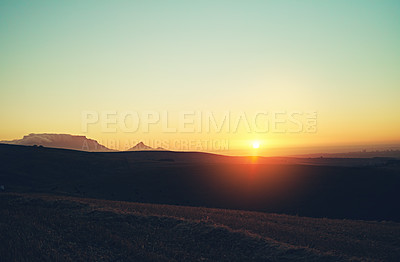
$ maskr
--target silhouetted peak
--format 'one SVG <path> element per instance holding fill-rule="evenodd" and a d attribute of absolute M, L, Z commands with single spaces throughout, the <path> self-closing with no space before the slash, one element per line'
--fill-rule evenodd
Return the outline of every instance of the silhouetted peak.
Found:
<path fill-rule="evenodd" d="M 134 146 L 127 151 L 143 151 L 147 150 L 152 151 L 167 151 L 167 150 L 161 147 L 154 148 L 145 144 L 143 144 L 145 143 L 141 141 Z"/>
<path fill-rule="evenodd" d="M 150 150 L 155 150 L 154 148 L 146 145 L 141 141 L 142 142 L 137 143 L 135 146 L 128 150 L 131 151 L 135 151 Z"/>

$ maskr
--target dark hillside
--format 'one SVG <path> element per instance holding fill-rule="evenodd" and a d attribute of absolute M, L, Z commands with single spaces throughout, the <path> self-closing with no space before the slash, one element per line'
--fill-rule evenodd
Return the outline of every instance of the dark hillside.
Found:
<path fill-rule="evenodd" d="M 7 192 L 34 192 L 149 203 L 212 207 L 283 213 L 302 216 L 357 219 L 368 220 L 387 220 L 400 221 L 398 202 L 400 198 L 400 174 L 397 160 L 379 160 L 380 164 L 376 166 L 334 166 L 335 159 L 332 159 L 332 166 L 328 165 L 326 158 L 323 165 L 297 164 L 282 162 L 286 159 L 262 159 L 258 162 L 251 163 L 250 158 L 239 158 L 200 153 L 146 151 L 113 153 L 92 153 L 69 150 L 9 145 L 0 145 L 0 185 L 4 185 Z"/>

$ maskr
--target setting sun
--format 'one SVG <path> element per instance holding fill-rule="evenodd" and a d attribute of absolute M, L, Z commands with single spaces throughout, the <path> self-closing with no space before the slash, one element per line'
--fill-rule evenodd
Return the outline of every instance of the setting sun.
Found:
<path fill-rule="evenodd" d="M 257 141 L 255 141 L 255 143 L 254 141 L 252 145 L 254 149 L 258 149 L 260 147 L 260 143 Z"/>

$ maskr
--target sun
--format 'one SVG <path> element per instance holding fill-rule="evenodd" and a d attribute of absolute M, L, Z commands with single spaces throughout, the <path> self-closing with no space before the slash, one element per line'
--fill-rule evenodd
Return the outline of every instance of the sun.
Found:
<path fill-rule="evenodd" d="M 252 145 L 252 146 L 254 149 L 258 149 L 260 147 L 260 143 L 258 141 L 254 141 Z"/>

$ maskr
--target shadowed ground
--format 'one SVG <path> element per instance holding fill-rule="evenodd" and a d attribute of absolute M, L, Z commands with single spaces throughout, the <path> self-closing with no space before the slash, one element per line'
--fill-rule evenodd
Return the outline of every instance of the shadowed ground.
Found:
<path fill-rule="evenodd" d="M 308 218 L 274 214 L 242 211 L 135 203 L 45 195 L 2 193 L 0 197 L 0 232 L 0 251 L 3 261 L 343 261 L 351 260 L 356 261 L 396 261 L 400 255 L 400 224 L 391 222 L 373 222 Z"/>
<path fill-rule="evenodd" d="M 135 202 L 192 206 L 199 206 L 269 212 L 312 217 L 344 218 L 348 219 L 400 221 L 400 211 L 398 207 L 400 196 L 400 161 L 395 159 L 378 158 L 370 159 L 316 159 L 229 157 L 202 153 L 149 151 L 101 153 L 92 153 L 79 151 L 0 144 L 0 185 L 5 185 L 5 189 L 10 192 L 43 193 Z"/>
<path fill-rule="evenodd" d="M 69 150 L 0 144 L 0 185 L 4 185 L 5 192 L 0 192 L 0 261 L 339 261 L 343 260 L 382 261 L 397 261 L 400 256 L 400 225 L 390 221 L 400 221 L 398 202 L 400 195 L 400 160 L 388 158 L 358 159 L 319 159 L 228 157 L 203 153 L 177 152 L 148 152 L 92 153 Z"/>

